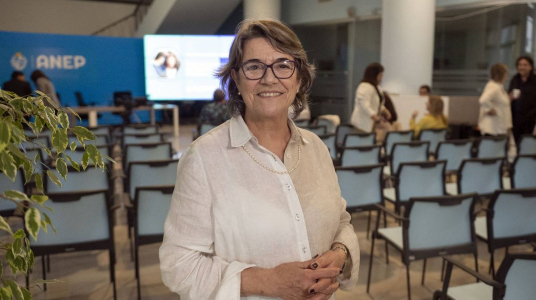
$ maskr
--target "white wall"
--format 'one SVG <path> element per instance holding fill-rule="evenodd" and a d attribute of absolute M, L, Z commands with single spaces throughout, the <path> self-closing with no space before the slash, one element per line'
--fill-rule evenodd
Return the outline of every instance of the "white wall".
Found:
<path fill-rule="evenodd" d="M 103 2 L 60 0 L 0 0 L 0 31 L 7 31 L 67 34 L 74 34 L 87 35 L 99 30 L 108 25 L 134 12 L 135 5 L 107 3 Z"/>

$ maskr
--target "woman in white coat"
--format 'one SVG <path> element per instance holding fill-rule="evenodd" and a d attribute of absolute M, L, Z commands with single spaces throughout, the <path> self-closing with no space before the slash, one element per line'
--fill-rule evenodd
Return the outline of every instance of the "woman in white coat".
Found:
<path fill-rule="evenodd" d="M 383 75 L 384 67 L 378 63 L 371 63 L 366 69 L 362 80 L 357 89 L 355 99 L 354 107 L 351 118 L 351 123 L 358 131 L 365 132 L 374 132 L 374 124 L 382 118 L 380 113 L 385 114 L 387 119 L 390 119 L 390 115 L 384 106 L 384 96 L 380 85 Z"/>
<path fill-rule="evenodd" d="M 490 136 L 507 135 L 512 127 L 512 116 L 510 106 L 510 100 L 508 95 L 503 86 L 507 76 L 507 69 L 506 65 L 500 63 L 492 66 L 490 71 L 491 79 L 486 85 L 479 100 L 480 106 L 479 122 L 478 125 L 482 135 L 492 135 Z"/>

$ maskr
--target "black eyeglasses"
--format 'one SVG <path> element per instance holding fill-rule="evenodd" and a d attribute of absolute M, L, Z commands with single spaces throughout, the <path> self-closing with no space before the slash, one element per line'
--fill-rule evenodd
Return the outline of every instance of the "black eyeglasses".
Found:
<path fill-rule="evenodd" d="M 287 79 L 291 77 L 295 71 L 297 63 L 296 61 L 288 60 L 281 60 L 268 65 L 264 63 L 256 61 L 250 61 L 243 63 L 240 67 L 242 70 L 245 77 L 250 80 L 258 80 L 264 77 L 268 68 L 272 69 L 274 76 L 279 79 Z"/>

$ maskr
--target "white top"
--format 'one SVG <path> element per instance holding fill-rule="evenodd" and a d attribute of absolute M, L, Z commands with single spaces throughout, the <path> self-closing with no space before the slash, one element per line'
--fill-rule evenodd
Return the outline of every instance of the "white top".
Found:
<path fill-rule="evenodd" d="M 478 125 L 482 134 L 502 135 L 507 133 L 508 129 L 512 128 L 512 117 L 509 98 L 502 84 L 496 82 L 491 79 L 486 85 L 479 100 L 480 106 L 479 120 Z M 487 114 L 492 109 L 496 110 L 496 115 L 492 116 Z"/>
<path fill-rule="evenodd" d="M 370 118 L 374 114 L 378 114 L 381 105 L 381 100 L 374 86 L 369 83 L 363 82 L 359 84 L 356 93 L 354 107 L 351 118 L 351 124 L 355 127 L 366 132 L 372 132 L 374 121 Z M 383 94 L 382 88 L 378 85 L 378 90 Z"/>
<path fill-rule="evenodd" d="M 341 196 L 336 175 L 328 149 L 316 135 L 303 129 L 299 129 L 289 120 L 291 138 L 284 154 L 284 163 L 275 155 L 260 145 L 247 126 L 242 117 L 238 116 L 213 129 L 192 143 L 180 159 L 176 184 L 169 213 L 165 223 L 164 241 L 160 249 L 160 259 L 163 282 L 183 299 L 252 300 L 269 299 L 265 297 L 240 297 L 241 271 L 252 266 L 272 268 L 284 263 L 309 260 L 315 255 L 329 250 L 334 242 L 340 242 L 348 248 L 353 262 L 345 267 L 351 272 L 340 275 L 341 289 L 349 290 L 357 284 L 359 263 L 359 245 L 346 208 L 346 202 Z M 298 158 L 298 144 L 301 149 L 301 160 L 297 168 L 290 174 L 281 175 L 268 171 L 258 164 L 241 148 L 243 144 L 258 160 L 274 170 L 283 171 L 292 169 Z"/>

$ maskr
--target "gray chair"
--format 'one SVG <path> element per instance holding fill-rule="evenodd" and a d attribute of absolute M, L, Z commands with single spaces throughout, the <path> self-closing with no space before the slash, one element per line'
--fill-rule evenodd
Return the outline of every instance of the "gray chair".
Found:
<path fill-rule="evenodd" d="M 145 134 L 133 135 L 127 134 L 123 136 L 123 149 L 127 146 L 125 145 L 134 144 L 145 144 L 158 143 L 163 142 L 163 138 L 161 134 Z"/>
<path fill-rule="evenodd" d="M 349 124 L 341 124 L 337 127 L 336 132 L 336 139 L 337 147 L 341 149 L 344 145 L 344 140 L 346 136 L 346 135 L 356 133 L 356 131 L 353 125 Z"/>
<path fill-rule="evenodd" d="M 375 133 L 352 133 L 346 135 L 343 141 L 343 147 L 352 147 L 371 146 L 375 145 L 375 140 L 376 136 Z"/>
<path fill-rule="evenodd" d="M 428 141 L 430 144 L 430 154 L 436 156 L 437 148 L 439 143 L 445 141 L 447 137 L 447 129 L 426 129 L 421 131 L 419 136 L 419 140 L 424 141 Z"/>
<path fill-rule="evenodd" d="M 413 138 L 413 131 L 409 130 L 410 131 L 395 131 L 387 132 L 384 143 L 385 153 L 387 157 L 391 155 L 391 152 L 393 147 L 395 143 L 404 143 L 411 142 Z"/>
<path fill-rule="evenodd" d="M 20 192 L 25 193 L 25 177 L 23 171 L 19 170 L 15 178 L 14 182 L 2 172 L 0 170 L 0 194 L 2 194 L 6 191 L 11 190 L 19 191 Z M 17 208 L 17 204 L 9 200 L 1 199 L 0 202 L 0 216 L 7 217 L 13 216 Z"/>
<path fill-rule="evenodd" d="M 515 159 L 512 165 L 510 172 L 511 188 L 536 188 L 536 154 L 533 155 L 518 155 Z"/>
<path fill-rule="evenodd" d="M 159 133 L 159 128 L 155 125 L 132 125 L 128 126 L 124 126 L 122 131 L 123 135 L 133 135 L 150 134 L 154 134 Z"/>
<path fill-rule="evenodd" d="M 327 130 L 325 126 L 311 126 L 307 127 L 303 127 L 303 129 L 310 131 L 315 134 L 319 136 L 328 134 L 327 133 Z"/>
<path fill-rule="evenodd" d="M 475 146 L 478 159 L 479 158 L 498 158 L 496 157 L 506 158 L 508 145 L 508 136 L 484 136 L 479 139 L 475 140 Z"/>
<path fill-rule="evenodd" d="M 452 140 L 440 142 L 438 144 L 436 155 L 436 160 L 446 160 L 447 162 L 446 171 L 450 173 L 458 171 L 464 159 L 469 159 L 472 157 L 471 153 L 472 151 L 473 141 L 468 139 L 466 140 Z"/>
<path fill-rule="evenodd" d="M 327 147 L 329 149 L 330 155 L 335 165 L 338 165 L 338 158 L 336 144 L 336 135 L 334 134 L 327 134 L 325 135 L 321 135 L 319 136 L 322 141 Z"/>
<path fill-rule="evenodd" d="M 520 155 L 536 155 L 536 135 L 523 135 L 521 139 L 518 151 L 519 156 Z"/>
<path fill-rule="evenodd" d="M 400 164 L 404 162 L 423 162 L 428 161 L 428 156 L 429 142 L 413 141 L 414 142 L 395 143 L 392 149 L 392 153 L 390 156 L 390 167 L 389 172 L 383 172 L 391 176 L 397 174 L 398 170 Z"/>
<path fill-rule="evenodd" d="M 354 147 L 342 148 L 341 159 L 341 166 L 346 167 L 371 165 L 380 163 L 381 151 L 381 146 L 363 146 L 359 147 Z"/>
<path fill-rule="evenodd" d="M 463 161 L 457 176 L 457 183 L 451 183 L 447 184 L 447 193 L 452 194 L 458 194 L 477 193 L 479 197 L 487 198 L 492 196 L 495 191 L 503 188 L 502 172 L 503 158 L 489 158 L 485 159 L 468 159 Z"/>
<path fill-rule="evenodd" d="M 294 121 L 294 124 L 298 127 L 307 127 L 309 124 L 309 120 L 297 120 L 299 121 Z"/>
<path fill-rule="evenodd" d="M 128 167 L 131 162 L 147 161 L 168 160 L 172 158 L 172 147 L 171 143 L 165 142 L 158 143 L 138 144 L 130 144 L 126 145 L 124 155 L 123 161 L 124 161 L 123 167 L 126 173 L 128 171 Z"/>

